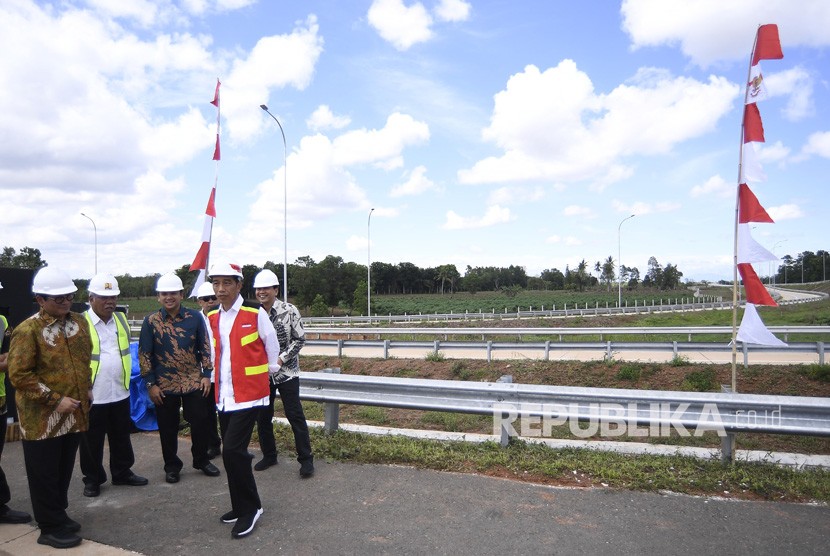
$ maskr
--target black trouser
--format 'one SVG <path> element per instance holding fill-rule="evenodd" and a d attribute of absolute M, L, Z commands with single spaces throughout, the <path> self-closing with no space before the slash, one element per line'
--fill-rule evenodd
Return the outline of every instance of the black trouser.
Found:
<path fill-rule="evenodd" d="M 34 517 L 42 533 L 49 534 L 61 529 L 68 518 L 66 511 L 68 504 L 67 494 L 74 467 L 76 454 L 80 440 L 80 433 L 70 433 L 53 438 L 41 440 L 23 440 L 22 444 L 26 471 Z"/>
<path fill-rule="evenodd" d="M 247 449 L 252 435 L 254 425 L 261 407 L 254 408 L 218 413 L 220 427 L 222 434 L 222 455 L 227 477 L 232 509 L 237 516 L 243 516 L 254 512 L 262 507 L 252 469 L 251 461 L 253 457 Z"/>
<path fill-rule="evenodd" d="M 2 467 L 0 467 L 0 508 L 6 505 L 11 499 L 10 490 Z M 0 461 L 2 458 L 2 454 L 5 442 L 7 423 L 7 414 L 0 414 Z"/>
<path fill-rule="evenodd" d="M 183 395 L 165 394 L 162 405 L 155 406 L 165 472 L 180 472 L 183 466 L 182 460 L 177 456 L 178 437 L 180 418 L 180 408 L 183 408 L 184 419 L 189 422 L 191 430 L 191 452 L 193 460 L 193 467 L 199 469 L 210 461 L 207 456 L 208 441 L 206 407 L 201 391 L 197 391 Z"/>
<path fill-rule="evenodd" d="M 215 400 L 215 384 L 211 382 L 211 386 L 209 394 L 205 399 L 207 409 L 208 431 L 208 448 L 213 449 L 218 452 L 221 447 L 221 440 L 218 432 L 217 419 L 217 410 Z"/>
<path fill-rule="evenodd" d="M 274 403 L 277 391 L 278 391 L 283 404 L 285 415 L 293 431 L 298 462 L 313 461 L 313 457 L 307 424 L 300 398 L 300 378 L 293 378 L 276 385 L 270 383 L 270 391 L 269 404 L 261 408 L 257 420 L 257 429 L 261 448 L 263 453 L 263 457 L 276 459 L 277 453 L 272 421 L 274 414 Z"/>
<path fill-rule="evenodd" d="M 106 436 L 109 446 L 109 466 L 112 480 L 127 479 L 132 473 L 131 468 L 135 461 L 131 440 L 132 420 L 130 414 L 130 397 L 119 401 L 105 404 L 93 404 L 90 411 L 88 432 L 82 433 L 80 452 L 80 467 L 84 476 L 83 480 L 85 484 L 97 486 L 106 482 L 107 476 L 103 463 L 104 442 Z"/>

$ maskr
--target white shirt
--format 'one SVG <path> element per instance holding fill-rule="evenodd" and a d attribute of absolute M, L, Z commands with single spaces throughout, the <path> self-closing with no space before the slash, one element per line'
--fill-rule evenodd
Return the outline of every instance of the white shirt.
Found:
<path fill-rule="evenodd" d="M 122 360 L 118 343 L 115 317 L 111 317 L 109 322 L 105 322 L 90 308 L 88 312 L 91 318 L 99 339 L 100 349 L 100 366 L 93 384 L 93 405 L 97 405 L 117 402 L 129 397 L 129 390 L 124 387 Z"/>
<path fill-rule="evenodd" d="M 220 375 L 218 381 L 219 387 L 217 407 L 218 411 L 235 411 L 260 406 L 266 406 L 269 402 L 269 393 L 260 399 L 239 403 L 235 401 L 231 372 L 230 354 L 231 350 L 229 336 L 244 299 L 239 295 L 231 307 L 227 312 L 220 304 L 219 309 L 219 337 L 221 357 L 218 367 Z M 258 312 L 257 324 L 259 337 L 264 344 L 268 360 L 269 373 L 277 373 L 280 368 L 278 361 L 280 351 L 280 346 L 273 326 L 266 312 L 261 307 Z"/>

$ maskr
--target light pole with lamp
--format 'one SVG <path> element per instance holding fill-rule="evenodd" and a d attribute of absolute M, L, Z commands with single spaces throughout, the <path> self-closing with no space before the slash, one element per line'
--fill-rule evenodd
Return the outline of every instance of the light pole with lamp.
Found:
<path fill-rule="evenodd" d="M 369 318 L 369 322 L 371 325 L 371 263 L 370 248 L 371 244 L 370 227 L 372 213 L 376 209 L 371 208 L 368 215 L 367 224 L 367 315 Z"/>
<path fill-rule="evenodd" d="M 284 235 L 284 260 L 283 285 L 282 283 L 284 301 L 287 303 L 288 288 L 287 283 L 287 145 L 283 127 L 277 118 L 271 113 L 266 105 L 263 104 L 259 107 L 268 114 L 277 124 L 281 132 L 284 148 Z"/>
<path fill-rule="evenodd" d="M 90 220 L 93 226 L 94 230 L 94 244 L 95 262 L 94 264 L 95 272 L 96 276 L 98 272 L 97 269 L 97 227 L 93 219 L 84 213 L 80 213 L 81 215 Z"/>
<path fill-rule="evenodd" d="M 618 307 L 622 308 L 621 307 L 621 289 L 622 275 L 621 252 L 621 227 L 624 222 L 636 216 L 632 213 L 631 215 L 623 219 L 620 223 L 618 227 L 618 263 L 619 267 L 618 294 Z"/>
<path fill-rule="evenodd" d="M 778 245 L 782 243 L 787 241 L 785 238 L 784 240 L 780 240 L 776 242 L 773 246 L 772 250 L 773 256 L 775 253 L 775 251 Z M 772 275 L 772 285 L 774 288 L 775 284 L 775 279 L 777 275 L 777 267 Z"/>

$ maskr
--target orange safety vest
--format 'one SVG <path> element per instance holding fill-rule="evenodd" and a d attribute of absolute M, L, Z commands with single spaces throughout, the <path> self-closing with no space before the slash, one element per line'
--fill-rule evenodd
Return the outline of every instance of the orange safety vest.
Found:
<path fill-rule="evenodd" d="M 258 333 L 258 319 L 259 305 L 243 301 L 229 335 L 231 375 L 234 393 L 234 400 L 238 403 L 252 401 L 269 396 L 268 359 L 264 343 Z M 215 356 L 215 402 L 219 402 L 221 347 L 219 328 L 220 311 L 217 309 L 209 312 L 208 317 L 213 335 L 213 345 Z"/>

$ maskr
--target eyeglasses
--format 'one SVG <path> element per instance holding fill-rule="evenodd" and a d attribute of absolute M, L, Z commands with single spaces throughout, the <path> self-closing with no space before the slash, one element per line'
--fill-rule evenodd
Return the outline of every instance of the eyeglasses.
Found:
<path fill-rule="evenodd" d="M 73 293 L 57 296 L 42 295 L 43 299 L 49 301 L 49 300 L 53 301 L 57 303 L 71 302 L 74 298 L 75 294 Z"/>
<path fill-rule="evenodd" d="M 199 299 L 200 301 L 209 302 L 214 302 L 218 300 L 218 299 L 215 295 L 213 296 L 208 296 L 200 297 Z"/>

